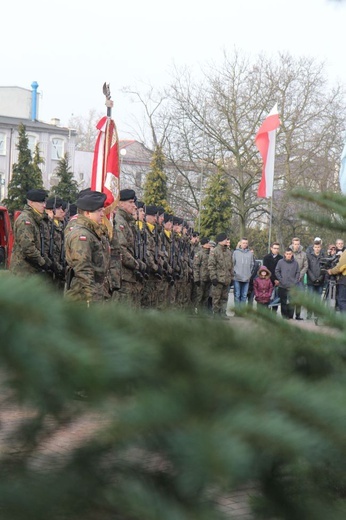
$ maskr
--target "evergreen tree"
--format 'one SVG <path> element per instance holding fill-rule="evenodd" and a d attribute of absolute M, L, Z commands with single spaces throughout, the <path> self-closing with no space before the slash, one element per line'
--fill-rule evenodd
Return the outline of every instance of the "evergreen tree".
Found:
<path fill-rule="evenodd" d="M 42 164 L 44 164 L 44 160 L 40 153 L 39 146 L 40 145 L 36 144 L 33 160 L 33 174 L 35 186 L 37 188 L 43 189 L 44 188 L 43 184 L 42 173 L 40 166 Z"/>
<path fill-rule="evenodd" d="M 8 197 L 4 199 L 4 203 L 10 212 L 14 212 L 16 210 L 22 209 L 26 202 L 26 194 L 28 190 L 36 188 L 42 188 L 42 174 L 40 179 L 33 165 L 31 152 L 28 146 L 28 138 L 26 132 L 26 127 L 21 123 L 18 129 L 19 135 L 16 147 L 18 151 L 18 162 L 13 164 L 12 177 L 8 187 Z"/>
<path fill-rule="evenodd" d="M 206 189 L 205 199 L 202 202 L 202 206 L 200 218 L 200 231 L 203 236 L 214 237 L 219 233 L 224 232 L 229 233 L 231 225 L 231 191 L 229 183 L 222 169 L 219 167 L 216 172 L 209 177 Z"/>
<path fill-rule="evenodd" d="M 52 188 L 52 192 L 57 196 L 68 202 L 72 203 L 76 200 L 79 190 L 77 181 L 74 180 L 73 176 L 73 172 L 71 172 L 68 160 L 68 155 L 66 152 L 64 156 L 59 161 L 55 173 L 60 179 L 58 185 Z"/>
<path fill-rule="evenodd" d="M 167 177 L 164 171 L 165 161 L 161 145 L 157 145 L 155 149 L 148 174 L 147 174 L 144 186 L 144 193 L 143 200 L 148 205 L 161 205 L 167 212 L 171 212 L 171 209 L 167 201 L 168 196 L 167 183 Z"/>

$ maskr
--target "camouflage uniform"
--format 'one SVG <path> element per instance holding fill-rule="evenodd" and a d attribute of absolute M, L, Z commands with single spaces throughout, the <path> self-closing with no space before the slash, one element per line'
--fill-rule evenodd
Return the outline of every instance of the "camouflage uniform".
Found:
<path fill-rule="evenodd" d="M 172 259 L 173 275 L 175 279 L 174 291 L 173 302 L 175 307 L 182 307 L 182 291 L 183 281 L 184 265 L 182 257 L 182 247 L 183 243 L 181 234 L 173 231 L 172 236 L 172 252 L 173 250 Z"/>
<path fill-rule="evenodd" d="M 142 262 L 135 259 L 135 237 L 136 235 L 135 220 L 132 215 L 118 207 L 114 220 L 114 240 L 119 244 L 122 264 L 121 286 L 119 290 L 113 293 L 113 298 L 119 302 L 124 302 L 139 308 L 142 288 L 142 283 L 143 277 L 140 272 L 143 268 Z"/>
<path fill-rule="evenodd" d="M 233 276 L 233 267 L 232 254 L 230 250 L 227 246 L 221 246 L 219 243 L 215 248 L 210 251 L 208 265 L 211 281 L 217 280 L 217 285 L 212 285 L 212 296 L 213 314 L 226 314 L 226 309 L 230 284 Z"/>
<path fill-rule="evenodd" d="M 78 216 L 78 214 L 77 214 L 70 218 L 70 219 L 67 223 L 65 227 L 64 232 L 65 237 L 66 239 L 66 235 L 73 229 L 76 224 Z"/>
<path fill-rule="evenodd" d="M 190 240 L 190 245 L 189 264 L 192 271 L 191 276 L 190 274 L 191 282 L 191 290 L 190 299 L 191 303 L 195 308 L 197 304 L 198 292 L 198 288 L 195 284 L 194 275 L 193 276 L 194 266 L 194 262 L 195 256 L 200 250 L 200 246 L 199 242 L 193 243 Z"/>
<path fill-rule="evenodd" d="M 66 260 L 68 265 L 68 269 L 66 289 L 66 295 L 69 299 L 73 300 L 94 301 L 99 302 L 111 297 L 108 290 L 108 279 L 110 260 L 110 248 L 109 243 L 100 225 L 92 221 L 83 215 L 79 215 L 73 228 L 66 236 Z"/>
<path fill-rule="evenodd" d="M 162 271 L 160 251 L 160 245 L 158 239 L 156 226 L 146 222 L 147 243 L 146 258 L 146 265 L 149 272 L 149 276 L 144 285 L 141 301 L 141 305 L 145 308 L 161 308 L 160 302 L 161 302 L 160 296 L 162 292 Z"/>
<path fill-rule="evenodd" d="M 47 216 L 44 216 L 42 223 L 44 227 L 45 240 L 44 249 L 45 253 L 54 264 L 54 270 L 52 273 L 52 280 L 56 288 L 63 290 L 65 281 L 64 265 L 65 261 L 64 242 L 64 235 L 63 224 L 57 220 L 53 220 Z"/>
<path fill-rule="evenodd" d="M 37 274 L 49 269 L 52 267 L 52 262 L 45 253 L 41 254 L 41 242 L 44 241 L 45 234 L 45 230 L 42 223 L 44 216 L 26 204 L 23 210 L 14 223 L 14 244 L 11 258 L 10 269 L 13 274 L 20 275 Z"/>
<path fill-rule="evenodd" d="M 201 309 L 207 309 L 208 299 L 210 295 L 211 286 L 211 282 L 208 265 L 210 253 L 210 249 L 200 247 L 198 251 L 194 254 L 193 270 L 194 282 L 199 284 L 197 291 L 196 306 Z"/>
<path fill-rule="evenodd" d="M 163 298 L 164 302 L 164 308 L 174 303 L 174 282 L 172 262 L 172 231 L 164 229 L 161 236 L 161 240 L 163 256 L 163 268 L 165 272 L 165 279 L 163 280 L 164 284 L 164 294 Z"/>

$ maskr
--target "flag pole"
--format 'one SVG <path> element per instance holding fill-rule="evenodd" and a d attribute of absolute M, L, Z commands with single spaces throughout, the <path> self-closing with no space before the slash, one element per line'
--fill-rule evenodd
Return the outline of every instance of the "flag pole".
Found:
<path fill-rule="evenodd" d="M 270 252 L 271 241 L 272 231 L 272 223 L 273 205 L 273 192 L 271 197 L 270 204 L 270 208 L 269 223 L 269 227 L 268 246 L 268 255 Z"/>

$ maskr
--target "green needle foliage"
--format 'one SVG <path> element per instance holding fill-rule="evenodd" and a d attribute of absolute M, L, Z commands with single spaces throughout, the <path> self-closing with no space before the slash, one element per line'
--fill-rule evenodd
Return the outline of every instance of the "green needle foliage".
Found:
<path fill-rule="evenodd" d="M 207 186 L 205 196 L 202 202 L 202 206 L 200 222 L 200 231 L 203 236 L 215 237 L 219 233 L 224 232 L 229 233 L 231 226 L 231 192 L 229 182 L 225 174 L 220 167 L 216 172 L 209 177 Z"/>
<path fill-rule="evenodd" d="M 340 317 L 334 337 L 301 329 L 265 312 L 240 327 L 207 320 L 191 320 L 180 314 L 149 312 L 135 313 L 121 307 L 72 305 L 60 298 L 40 279 L 19 280 L 6 273 L 0 277 L 0 348 L 2 410 L 22 411 L 23 420 L 14 422 L 14 429 L 8 437 L 1 435 L 0 510 L 1 520 L 114 520 L 223 519 L 217 500 L 241 485 L 256 484 L 259 493 L 253 499 L 254 514 L 259 518 L 324 520 L 328 518 L 344 520 L 346 512 L 346 321 Z M 71 445 L 63 448 L 61 437 L 69 429 L 76 430 L 79 424 L 84 425 L 87 434 L 79 439 L 71 436 Z M 76 400 L 79 394 L 87 396 L 84 400 Z"/>
<path fill-rule="evenodd" d="M 165 211 L 171 213 L 171 209 L 168 202 L 167 177 L 164 170 L 165 162 L 163 151 L 161 146 L 157 145 L 153 155 L 150 167 L 150 170 L 147 175 L 144 186 L 144 194 L 143 199 L 146 205 L 156 205 L 164 207 Z"/>
<path fill-rule="evenodd" d="M 69 157 L 67 153 L 59 160 L 55 173 L 59 179 L 59 183 L 55 186 L 52 189 L 53 194 L 61 198 L 67 202 L 73 203 L 77 198 L 79 189 L 77 181 L 74 180 L 73 173 L 70 168 L 69 163 Z"/>
<path fill-rule="evenodd" d="M 28 138 L 26 132 L 26 127 L 21 123 L 18 128 L 19 137 L 16 147 L 18 151 L 18 162 L 13 164 L 12 177 L 8 187 L 8 195 L 7 199 L 4 199 L 4 203 L 12 214 L 16 210 L 21 210 L 26 202 L 26 194 L 28 190 L 36 188 L 43 188 L 42 174 L 40 169 L 40 165 L 42 162 L 38 148 L 36 148 L 33 162 L 31 152 L 28 146 Z"/>

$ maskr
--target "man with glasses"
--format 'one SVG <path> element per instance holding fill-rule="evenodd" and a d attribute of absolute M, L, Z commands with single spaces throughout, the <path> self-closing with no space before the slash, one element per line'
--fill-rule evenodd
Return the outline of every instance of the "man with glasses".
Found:
<path fill-rule="evenodd" d="M 271 252 L 263 257 L 263 266 L 267 267 L 271 274 L 271 280 L 274 286 L 276 294 L 279 282 L 276 276 L 275 271 L 278 261 L 284 257 L 279 253 L 280 248 L 280 244 L 277 242 L 273 242 L 270 248 Z M 271 307 L 271 310 L 276 313 L 278 309 L 278 305 L 276 305 Z"/>

